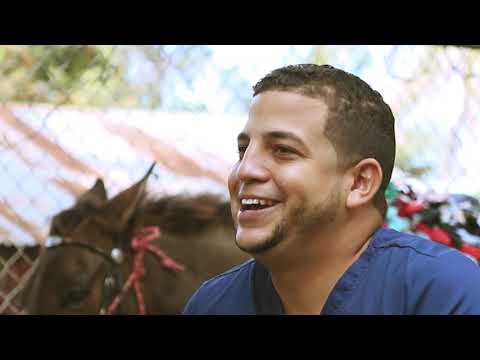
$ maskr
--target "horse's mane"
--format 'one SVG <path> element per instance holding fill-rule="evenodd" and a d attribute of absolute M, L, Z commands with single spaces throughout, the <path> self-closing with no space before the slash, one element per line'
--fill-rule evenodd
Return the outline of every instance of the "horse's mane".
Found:
<path fill-rule="evenodd" d="M 157 224 L 165 230 L 179 234 L 183 234 L 194 233 L 202 230 L 211 225 L 221 225 L 233 228 L 229 202 L 215 195 L 209 194 L 203 194 L 194 196 L 180 195 L 168 196 L 160 198 L 147 198 L 142 205 L 137 211 L 136 217 L 149 216 L 154 216 Z"/>
<path fill-rule="evenodd" d="M 165 231 L 183 235 L 197 232 L 202 230 L 211 225 L 217 225 L 233 228 L 229 201 L 224 200 L 218 196 L 210 194 L 202 194 L 200 195 L 173 195 L 157 198 L 150 195 L 143 200 L 140 206 L 136 209 L 133 217 L 135 222 L 142 222 L 148 217 L 151 223 L 153 218 L 155 223 Z M 50 230 L 50 235 L 63 235 L 67 234 L 85 218 L 101 215 L 104 210 L 93 207 L 86 204 L 80 204 L 59 213 L 53 217 Z"/>

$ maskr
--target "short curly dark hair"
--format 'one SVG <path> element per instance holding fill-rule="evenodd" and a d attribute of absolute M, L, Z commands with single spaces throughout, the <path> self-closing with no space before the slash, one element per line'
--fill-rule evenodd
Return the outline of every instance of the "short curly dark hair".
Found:
<path fill-rule="evenodd" d="M 390 180 L 395 160 L 395 139 L 394 126 L 395 120 L 392 112 L 379 93 L 371 88 L 366 82 L 354 75 L 329 65 L 299 64 L 280 68 L 273 71 L 261 79 L 253 88 L 255 96 L 261 93 L 272 90 L 293 92 L 314 98 L 321 98 L 328 106 L 329 114 L 325 127 L 324 133 L 334 147 L 339 159 L 339 166 L 345 169 L 354 165 L 364 158 L 375 158 L 379 163 L 382 169 L 383 175 L 381 186 L 374 198 L 374 205 L 385 218 L 387 207 L 385 196 L 385 192 Z"/>

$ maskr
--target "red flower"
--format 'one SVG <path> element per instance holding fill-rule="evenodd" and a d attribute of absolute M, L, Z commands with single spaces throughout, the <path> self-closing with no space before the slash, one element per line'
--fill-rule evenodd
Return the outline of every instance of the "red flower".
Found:
<path fill-rule="evenodd" d="M 424 210 L 425 206 L 422 202 L 418 201 L 413 201 L 405 204 L 401 204 L 400 202 L 400 206 L 398 210 L 398 215 L 401 217 L 409 217 L 414 214 Z"/>
<path fill-rule="evenodd" d="M 475 259 L 480 260 L 480 248 L 470 245 L 464 244 L 463 243 L 459 249 L 462 252 L 470 255 L 475 258 Z"/>
<path fill-rule="evenodd" d="M 424 233 L 432 240 L 443 244 L 448 246 L 452 246 L 453 245 L 453 241 L 449 234 L 444 230 L 436 226 L 432 228 L 431 228 L 425 224 L 419 222 L 416 226 L 416 230 Z"/>

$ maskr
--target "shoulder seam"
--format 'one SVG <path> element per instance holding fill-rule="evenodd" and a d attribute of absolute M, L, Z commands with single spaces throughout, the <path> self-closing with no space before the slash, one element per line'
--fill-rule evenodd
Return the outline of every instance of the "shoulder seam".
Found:
<path fill-rule="evenodd" d="M 455 249 L 451 248 L 447 249 L 444 253 L 439 254 L 435 254 L 433 255 L 422 251 L 414 247 L 409 244 L 402 245 L 398 244 L 390 244 L 392 245 L 377 247 L 378 249 L 385 248 L 397 247 L 398 248 L 407 248 L 411 249 L 417 253 L 421 255 L 427 256 L 431 258 L 436 258 L 443 255 L 453 252 L 454 252 Z"/>
<path fill-rule="evenodd" d="M 243 263 L 238 265 L 233 268 L 215 276 L 208 280 L 204 282 L 204 283 L 202 286 L 211 282 L 217 279 L 222 278 L 226 276 L 237 272 L 241 270 L 245 267 L 247 266 L 255 260 L 253 258 L 248 260 Z"/>

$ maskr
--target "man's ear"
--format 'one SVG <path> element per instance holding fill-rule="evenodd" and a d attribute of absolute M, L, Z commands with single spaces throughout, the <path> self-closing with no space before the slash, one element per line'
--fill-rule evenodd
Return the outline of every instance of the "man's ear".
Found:
<path fill-rule="evenodd" d="M 346 208 L 353 209 L 362 206 L 372 201 L 373 198 L 379 190 L 383 177 L 383 173 L 379 162 L 373 158 L 368 158 L 362 160 L 349 171 L 350 175 L 349 192 L 346 201 Z"/>

